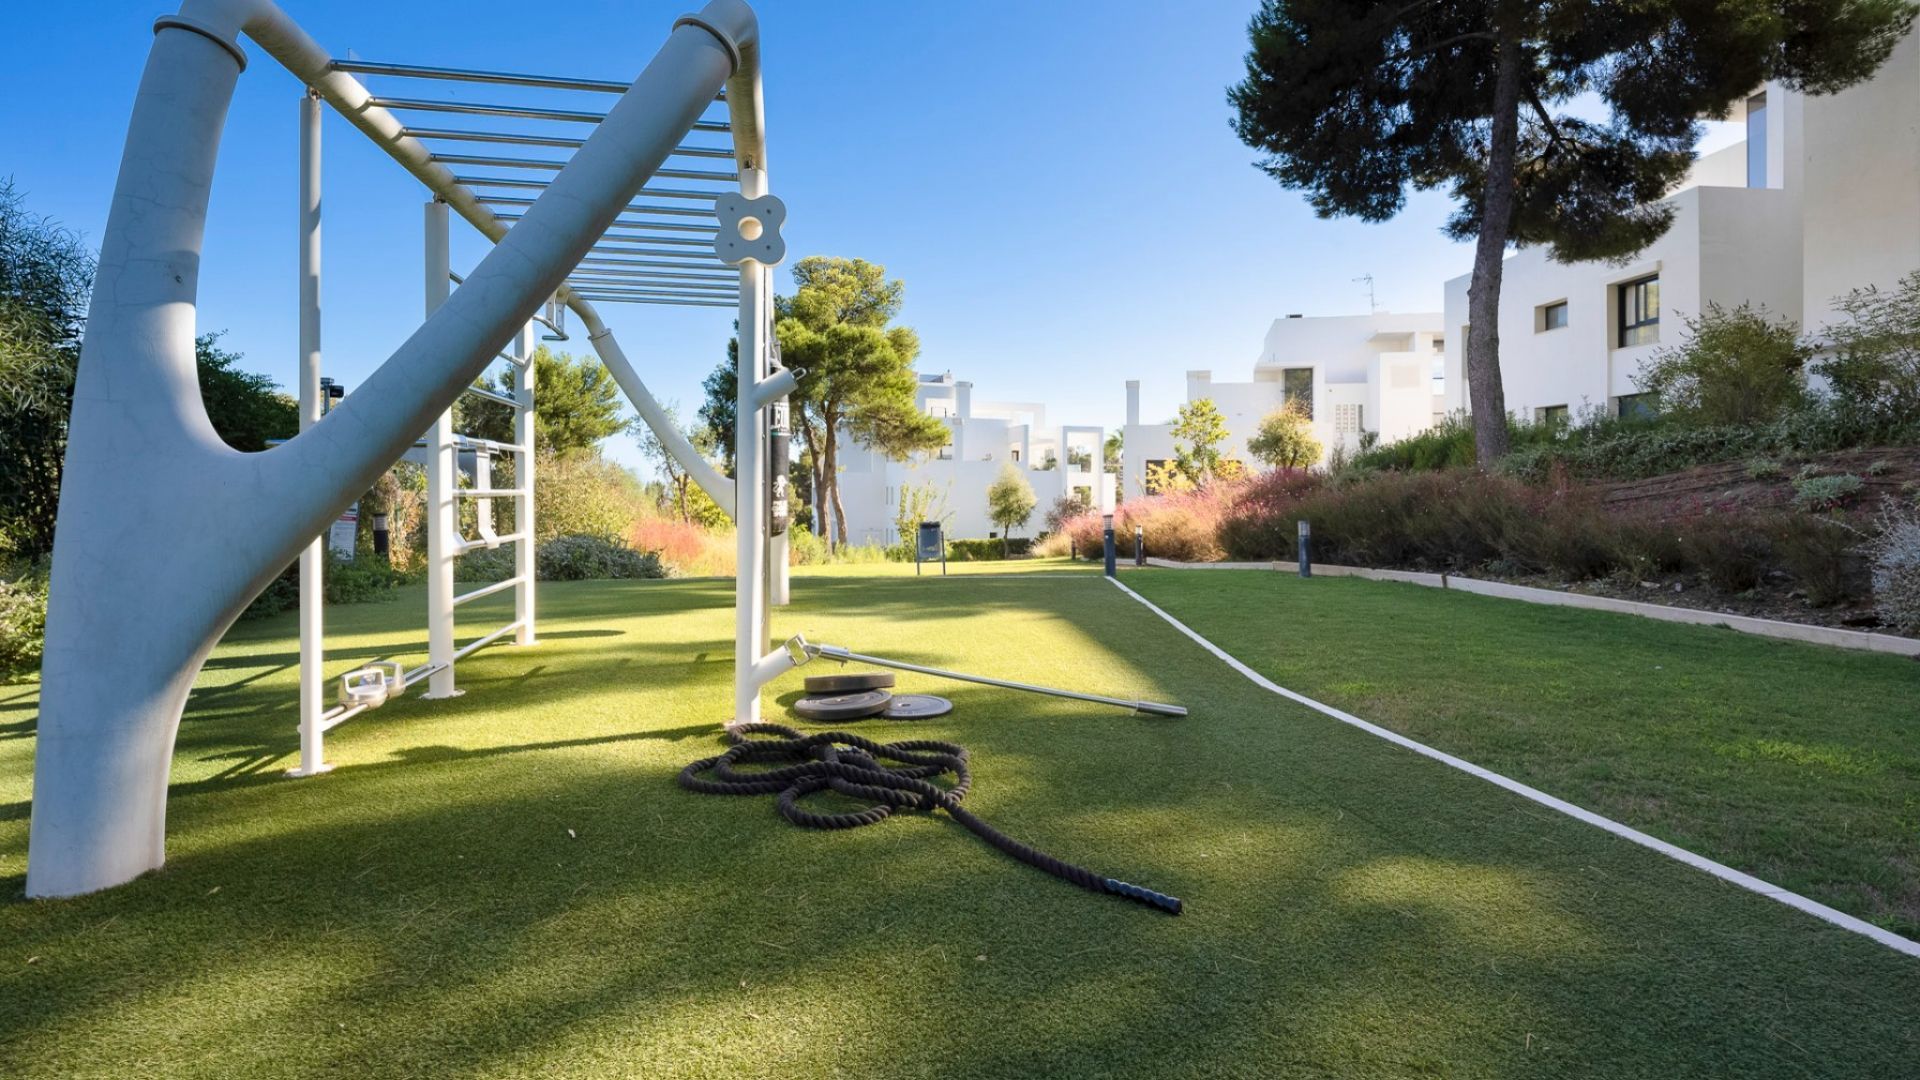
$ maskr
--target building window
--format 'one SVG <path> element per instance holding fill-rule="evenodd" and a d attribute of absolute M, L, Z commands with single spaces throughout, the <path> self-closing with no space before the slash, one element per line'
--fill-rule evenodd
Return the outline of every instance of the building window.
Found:
<path fill-rule="evenodd" d="M 1768 186 L 1767 160 L 1768 155 L 1767 132 L 1767 95 L 1762 91 L 1748 99 L 1746 111 L 1747 184 L 1748 188 L 1764 188 Z"/>
<path fill-rule="evenodd" d="M 1618 285 L 1619 333 L 1618 347 L 1622 348 L 1658 342 L 1660 307 L 1659 301 L 1660 287 L 1658 274 Z"/>
<path fill-rule="evenodd" d="M 1641 394 L 1622 395 L 1617 398 L 1616 411 L 1618 418 L 1628 420 L 1641 420 L 1652 419 L 1656 414 L 1654 398 L 1652 394 L 1640 393 Z"/>
<path fill-rule="evenodd" d="M 1569 405 L 1562 404 L 1536 408 L 1535 413 L 1536 423 L 1543 426 L 1566 427 L 1570 419 Z"/>
<path fill-rule="evenodd" d="M 1167 459 L 1148 459 L 1144 462 L 1143 483 L 1143 489 L 1147 495 L 1159 494 L 1158 478 L 1163 475 L 1169 464 Z"/>
<path fill-rule="evenodd" d="M 1011 461 L 1017 463 L 1021 460 L 1021 452 L 1018 448 L 1010 450 Z"/>
<path fill-rule="evenodd" d="M 1282 371 L 1283 397 L 1285 401 L 1296 405 L 1304 417 L 1311 420 L 1313 416 L 1313 368 L 1289 368 Z"/>
<path fill-rule="evenodd" d="M 939 449 L 937 456 L 938 460 L 951 460 L 953 455 L 953 445 L 950 443 Z"/>
<path fill-rule="evenodd" d="M 1568 324 L 1568 304 L 1565 300 L 1543 305 L 1538 309 L 1539 314 L 1535 332 L 1543 332 L 1565 328 Z"/>
<path fill-rule="evenodd" d="M 1336 403 L 1333 407 L 1334 433 L 1336 437 L 1350 437 L 1357 438 L 1364 429 L 1363 420 L 1363 404 Z"/>

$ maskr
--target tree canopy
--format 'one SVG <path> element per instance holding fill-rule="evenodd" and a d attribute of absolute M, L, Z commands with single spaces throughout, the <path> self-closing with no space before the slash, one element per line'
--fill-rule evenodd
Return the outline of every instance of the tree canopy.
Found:
<path fill-rule="evenodd" d="M 561 456 L 584 452 L 596 452 L 603 440 L 628 430 L 631 420 L 622 417 L 622 398 L 613 376 L 596 357 L 556 353 L 543 343 L 536 348 L 534 356 L 536 451 Z M 466 394 L 456 404 L 456 429 L 468 434 L 503 442 L 512 442 L 514 409 L 504 404 Z M 482 379 L 479 384 L 502 394 L 511 392 L 511 372 L 500 371 L 490 387 Z"/>
<path fill-rule="evenodd" d="M 1176 467 L 1193 486 L 1204 486 L 1222 472 L 1222 460 L 1219 448 L 1230 435 L 1223 415 L 1211 398 L 1201 398 L 1181 405 L 1171 429 L 1176 456 Z"/>
<path fill-rule="evenodd" d="M 1309 467 L 1319 461 L 1324 449 L 1322 443 L 1314 435 L 1311 421 L 1297 401 L 1288 399 L 1282 406 L 1263 417 L 1256 432 L 1247 442 L 1248 454 L 1271 467 L 1286 470 Z"/>
<path fill-rule="evenodd" d="M 1726 117 L 1732 104 L 1771 79 L 1810 93 L 1829 93 L 1871 76 L 1908 30 L 1917 8 L 1905 0 L 1489 0 L 1265 0 L 1250 25 L 1245 79 L 1228 91 L 1240 139 L 1267 155 L 1258 166 L 1284 186 L 1304 191 L 1318 214 L 1384 221 L 1403 209 L 1409 189 L 1445 189 L 1457 200 L 1447 233 L 1478 240 L 1469 300 L 1468 379 L 1481 464 L 1506 452 L 1505 407 L 1498 360 L 1497 319 L 1504 253 L 1509 245 L 1547 245 L 1559 261 L 1625 258 L 1665 233 L 1674 209 L 1661 201 L 1688 173 L 1704 117 Z M 1592 120 L 1567 109 L 1576 100 L 1600 103 L 1605 118 Z"/>
<path fill-rule="evenodd" d="M 299 430 L 298 402 L 269 377 L 237 367 L 243 356 L 219 347 L 220 332 L 210 332 L 195 339 L 196 366 L 203 403 L 214 429 L 229 446 L 242 451 L 264 451 L 271 440 L 291 439 Z"/>
<path fill-rule="evenodd" d="M 846 543 L 847 530 L 837 482 L 837 441 L 841 433 L 894 459 L 945 445 L 950 435 L 945 423 L 920 411 L 915 404 L 917 377 L 913 367 L 920 348 L 918 336 L 910 327 L 888 325 L 898 316 L 905 285 L 898 279 L 887 280 L 884 267 L 864 260 L 811 256 L 794 265 L 795 295 L 776 299 L 776 330 L 787 365 L 806 369 L 792 400 L 796 423 L 815 469 L 813 488 L 823 504 L 832 508 L 836 541 Z"/>
<path fill-rule="evenodd" d="M 989 519 L 1002 530 L 1003 554 L 1008 550 L 1007 540 L 1015 528 L 1024 527 L 1030 519 L 1037 504 L 1037 497 L 1022 471 L 1010 462 L 1003 464 L 995 480 L 988 489 L 987 496 Z"/>

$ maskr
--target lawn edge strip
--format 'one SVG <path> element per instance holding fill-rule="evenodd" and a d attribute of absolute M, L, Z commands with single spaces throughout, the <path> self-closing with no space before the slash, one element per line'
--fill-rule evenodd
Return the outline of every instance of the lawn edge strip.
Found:
<path fill-rule="evenodd" d="M 1818 902 L 1588 810 L 1513 779 L 1421 743 L 1275 683 L 1224 650 L 1122 582 L 1110 576 L 1112 584 L 1259 687 L 1394 744 L 1505 789 L 1527 799 L 1714 876 L 1743 889 L 1761 895 L 1910 956 L 1920 957 L 1920 941 L 1909 939 Z"/>

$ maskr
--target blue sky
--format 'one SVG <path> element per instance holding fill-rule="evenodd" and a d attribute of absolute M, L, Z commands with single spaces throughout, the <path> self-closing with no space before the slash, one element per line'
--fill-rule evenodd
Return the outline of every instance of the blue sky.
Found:
<path fill-rule="evenodd" d="M 1300 197 L 1267 180 L 1229 130 L 1224 88 L 1238 77 L 1252 1 L 1068 5 L 763 2 L 771 186 L 789 205 L 788 252 L 867 257 L 907 282 L 905 316 L 925 343 L 920 368 L 973 380 L 977 398 L 1048 402 L 1053 422 L 1119 424 L 1127 378 L 1142 379 L 1148 420 L 1173 412 L 1189 367 L 1245 378 L 1270 320 L 1291 311 L 1324 316 L 1365 312 L 1367 273 L 1383 310 L 1438 310 L 1443 280 L 1468 270 L 1471 250 L 1439 235 L 1446 200 L 1420 195 L 1389 225 L 1318 220 Z M 16 4 L 0 49 L 0 172 L 12 176 L 32 207 L 99 242 L 132 98 L 162 3 Z M 287 386 L 294 378 L 296 81 L 251 45 L 252 62 L 241 80 L 223 146 L 201 282 L 200 324 Z M 328 50 L 369 60 L 629 79 L 645 64 L 689 0 L 568 3 L 557 7 L 489 2 L 352 4 L 289 0 L 283 6 Z M 420 186 L 335 116 L 325 131 L 325 365 L 351 387 L 381 362 L 420 320 Z M 607 314 L 655 392 L 690 414 L 731 330 L 727 310 L 619 307 Z M 456 268 L 479 257 L 478 238 L 457 224 Z M 377 92 L 449 93 L 430 84 L 369 80 Z M 608 446 L 620 461 L 639 462 L 630 438 Z"/>

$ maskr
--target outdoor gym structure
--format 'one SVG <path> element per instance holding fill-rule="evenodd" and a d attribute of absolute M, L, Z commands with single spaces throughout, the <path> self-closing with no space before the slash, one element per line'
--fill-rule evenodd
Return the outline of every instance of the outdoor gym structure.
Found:
<path fill-rule="evenodd" d="M 167 776 L 176 733 L 193 680 L 219 638 L 252 599 L 297 556 L 301 565 L 301 775 L 324 770 L 322 732 L 420 680 L 431 698 L 456 694 L 456 660 L 496 640 L 533 644 L 531 325 L 562 335 L 570 311 L 643 420 L 738 527 L 733 727 L 758 723 L 760 687 L 796 662 L 788 648 L 770 648 L 769 606 L 786 602 L 783 471 L 766 466 L 783 455 L 785 399 L 798 373 L 778 370 L 772 335 L 771 268 L 783 259 L 784 208 L 768 191 L 757 19 L 741 0 L 716 0 L 676 22 L 664 46 L 632 83 L 333 60 L 270 0 L 187 0 L 178 14 L 161 17 L 136 99 L 103 243 L 78 373 L 54 557 L 38 733 L 27 892 L 36 898 L 84 893 L 122 883 L 163 863 Z M 246 61 L 245 36 L 306 84 L 300 103 L 300 435 L 259 454 L 232 451 L 211 428 L 198 394 L 193 344 L 202 234 L 225 115 Z M 426 321 L 350 397 L 320 416 L 320 124 L 324 102 L 426 186 Z M 367 674 L 342 706 L 323 708 L 320 600 L 321 531 L 422 438 L 429 481 L 428 664 Z M 654 399 L 595 308 L 596 302 L 736 308 L 739 321 L 737 477 L 729 481 L 694 451 Z M 485 393 L 517 413 L 513 444 L 456 436 L 450 406 L 503 354 L 514 364 L 510 394 Z M 375 97 L 355 74 L 484 85 L 498 103 Z M 453 610 L 460 602 L 508 588 L 517 596 L 514 621 L 463 646 L 455 645 Z M 464 550 L 514 543 L 517 569 L 508 581 L 456 596 L 452 564 Z M 449 214 L 456 214 L 495 244 L 463 280 L 448 265 Z M 613 99 L 612 108 L 563 109 L 510 103 L 516 87 Z M 514 460 L 513 488 L 488 490 L 493 455 Z M 457 499 L 479 500 L 475 541 L 461 538 Z M 514 499 L 513 534 L 494 533 L 490 505 Z M 499 127 L 515 120 L 579 129 L 577 138 Z M 458 115 L 453 127 L 410 125 L 396 116 Z M 458 485 L 460 454 L 472 454 L 474 487 Z M 707 186 L 653 186 L 660 179 Z"/>

